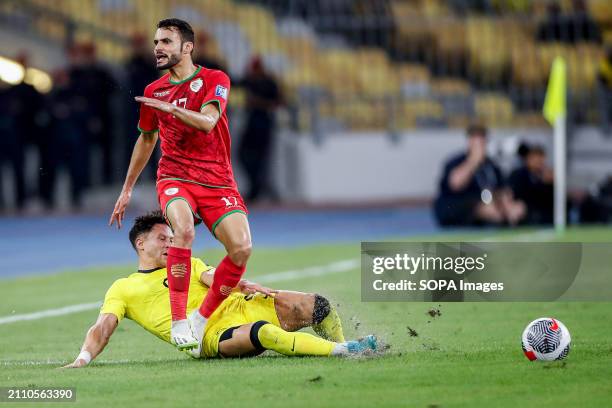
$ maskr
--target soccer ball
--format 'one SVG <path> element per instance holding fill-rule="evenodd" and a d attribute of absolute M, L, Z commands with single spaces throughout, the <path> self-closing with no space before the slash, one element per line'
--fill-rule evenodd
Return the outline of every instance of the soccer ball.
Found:
<path fill-rule="evenodd" d="M 531 322 L 525 329 L 522 336 L 522 348 L 524 353 L 529 360 L 550 361 L 563 359 L 569 354 L 571 338 L 569 331 L 563 323 L 553 318 L 546 317 L 537 319 Z"/>

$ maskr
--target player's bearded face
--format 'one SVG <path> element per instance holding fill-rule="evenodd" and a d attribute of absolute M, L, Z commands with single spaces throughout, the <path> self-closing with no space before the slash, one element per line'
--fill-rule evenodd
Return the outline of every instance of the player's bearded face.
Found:
<path fill-rule="evenodd" d="M 157 69 L 162 70 L 170 69 L 181 61 L 183 48 L 185 44 L 181 41 L 181 37 L 176 30 L 161 28 L 157 30 L 155 37 L 155 44 L 154 53 L 156 61 L 156 65 Z"/>
<path fill-rule="evenodd" d="M 181 56 L 180 52 L 171 54 L 161 53 L 156 53 L 156 65 L 157 69 L 162 70 L 170 69 L 178 63 L 180 62 Z"/>

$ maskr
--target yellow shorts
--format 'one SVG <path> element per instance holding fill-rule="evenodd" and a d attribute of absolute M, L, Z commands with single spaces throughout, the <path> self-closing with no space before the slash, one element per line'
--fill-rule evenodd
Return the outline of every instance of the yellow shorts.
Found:
<path fill-rule="evenodd" d="M 218 350 L 219 340 L 222 334 L 230 328 L 258 321 L 263 320 L 280 327 L 280 323 L 275 309 L 273 297 L 258 293 L 254 295 L 245 295 L 236 293 L 231 295 L 209 319 L 204 334 L 202 352 L 201 356 L 204 358 L 213 358 L 218 357 Z"/>

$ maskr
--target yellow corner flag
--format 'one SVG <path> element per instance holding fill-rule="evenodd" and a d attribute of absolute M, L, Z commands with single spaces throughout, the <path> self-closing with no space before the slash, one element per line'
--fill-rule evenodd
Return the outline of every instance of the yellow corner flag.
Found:
<path fill-rule="evenodd" d="M 554 60 L 551 69 L 543 110 L 543 114 L 546 119 L 553 127 L 557 118 L 566 116 L 566 65 L 565 60 L 561 57 L 557 56 Z"/>

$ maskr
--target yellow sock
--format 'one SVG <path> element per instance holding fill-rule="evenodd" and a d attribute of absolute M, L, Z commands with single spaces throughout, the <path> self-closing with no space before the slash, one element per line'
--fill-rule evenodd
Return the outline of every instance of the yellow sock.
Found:
<path fill-rule="evenodd" d="M 266 349 L 272 350 L 288 356 L 329 356 L 334 349 L 336 343 L 323 339 L 307 333 L 293 332 L 288 332 L 278 327 L 268 323 L 260 327 L 257 336 L 262 346 Z"/>
<path fill-rule="evenodd" d="M 317 334 L 325 339 L 335 342 L 345 342 L 342 325 L 340 318 L 333 306 L 329 305 L 329 312 L 325 318 L 318 324 L 313 324 L 312 328 Z"/>

